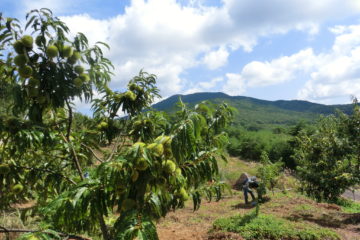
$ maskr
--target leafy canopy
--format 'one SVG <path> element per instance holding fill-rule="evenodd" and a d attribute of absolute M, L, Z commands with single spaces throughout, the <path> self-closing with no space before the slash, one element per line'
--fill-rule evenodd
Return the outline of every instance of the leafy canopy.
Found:
<path fill-rule="evenodd" d="M 227 135 L 222 130 L 232 118 L 232 110 L 225 104 L 220 104 L 214 109 L 203 102 L 191 110 L 180 101 L 181 109 L 171 121 L 165 114 L 148 109 L 155 98 L 160 97 L 156 84 L 156 76 L 142 71 L 129 82 L 125 92 L 114 91 L 107 87 L 112 75 L 112 63 L 104 56 L 102 47 L 109 47 L 100 41 L 94 46 L 89 46 L 86 36 L 80 33 L 71 38 L 68 27 L 47 9 L 32 10 L 26 17 L 27 23 L 23 28 L 17 19 L 0 17 L 0 78 L 1 94 L 9 99 L 5 109 L 0 110 L 0 208 L 7 209 L 14 203 L 31 200 L 36 200 L 36 206 L 21 213 L 24 219 L 29 215 L 38 215 L 43 229 L 36 233 L 29 233 L 22 237 L 33 239 L 49 239 L 69 233 L 77 234 L 100 235 L 105 239 L 157 239 L 154 220 L 164 216 L 171 210 L 183 207 L 185 202 L 192 197 L 195 211 L 200 205 L 202 196 L 219 200 L 225 185 L 217 180 L 218 169 L 217 158 L 225 158 L 223 150 L 227 143 Z M 74 99 L 90 103 L 94 112 L 93 119 L 74 113 Z M 119 111 L 127 112 L 127 117 L 119 118 Z M 96 91 L 102 97 L 94 98 Z"/>

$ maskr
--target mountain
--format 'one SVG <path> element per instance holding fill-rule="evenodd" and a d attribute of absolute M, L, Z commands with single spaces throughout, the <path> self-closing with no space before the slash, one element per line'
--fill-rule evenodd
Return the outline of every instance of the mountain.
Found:
<path fill-rule="evenodd" d="M 185 95 L 174 95 L 152 106 L 154 109 L 162 111 L 171 112 L 176 110 L 176 104 L 180 97 L 183 102 L 192 106 L 202 101 L 208 101 L 216 104 L 218 103 L 225 102 L 239 111 L 235 115 L 235 121 L 233 122 L 243 125 L 284 125 L 282 124 L 291 125 L 300 121 L 313 122 L 322 115 L 334 114 L 337 109 L 346 113 L 350 113 L 352 109 L 352 105 L 327 105 L 298 100 L 283 100 L 271 101 L 242 96 L 232 96 L 219 92 L 204 92 L 200 93 L 197 93 Z"/>

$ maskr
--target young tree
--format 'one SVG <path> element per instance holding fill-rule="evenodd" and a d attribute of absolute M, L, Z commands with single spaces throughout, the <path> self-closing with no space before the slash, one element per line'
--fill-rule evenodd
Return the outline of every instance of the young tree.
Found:
<path fill-rule="evenodd" d="M 27 234 L 23 238 L 40 239 L 51 239 L 65 234 L 59 232 L 101 234 L 104 239 L 157 239 L 154 220 L 166 215 L 168 211 L 183 207 L 185 201 L 192 197 L 195 210 L 199 207 L 202 195 L 219 199 L 224 185 L 216 181 L 218 172 L 217 157 L 224 157 L 223 150 L 227 142 L 227 135 L 221 131 L 231 119 L 232 111 L 225 103 L 212 110 L 204 104 L 198 105 L 195 110 L 189 110 L 181 101 L 175 122 L 169 122 L 163 114 L 145 110 L 158 95 L 155 76 L 142 71 L 130 81 L 125 92 L 114 92 L 106 85 L 110 81 L 112 65 L 104 56 L 100 45 L 107 47 L 103 42 L 89 48 L 87 38 L 81 32 L 72 39 L 68 37 L 69 29 L 47 9 L 32 10 L 26 17 L 27 21 L 24 29 L 32 35 L 23 34 L 24 30 L 16 19 L 0 17 L 0 49 L 9 55 L 0 61 L 0 86 L 6 86 L 11 104 L 5 112 L 0 111 L 0 208 L 7 209 L 13 203 L 30 199 L 36 200 L 36 205 L 32 210 L 34 214 L 38 214 L 49 229 Z M 89 121 L 85 119 L 74 127 L 73 102 L 75 98 L 92 103 L 95 118 Z M 100 156 L 94 151 L 105 145 L 109 150 Z M 128 118 L 118 119 L 119 111 L 127 112 Z M 93 100 L 93 91 L 99 92 L 102 97 Z"/>
<path fill-rule="evenodd" d="M 262 165 L 258 168 L 257 173 L 257 177 L 258 175 L 261 180 L 260 185 L 258 189 L 258 192 L 259 200 L 262 200 L 264 195 L 266 194 L 266 189 L 270 189 L 273 193 L 274 195 L 274 188 L 278 182 L 281 171 L 283 164 L 284 163 L 280 161 L 273 163 L 271 162 L 266 152 L 262 152 L 261 157 L 261 163 Z"/>
<path fill-rule="evenodd" d="M 295 157 L 298 162 L 297 172 L 302 182 L 302 188 L 304 192 L 320 201 L 322 200 L 333 201 L 337 199 L 348 187 L 352 186 L 356 183 L 353 172 L 353 167 L 357 156 L 352 153 L 352 145 L 349 141 L 350 139 L 341 134 L 340 128 L 344 122 L 345 116 L 341 119 L 334 116 L 330 116 L 320 120 L 318 124 L 317 129 L 313 134 L 302 133 L 298 138 L 298 147 L 295 152 Z"/>

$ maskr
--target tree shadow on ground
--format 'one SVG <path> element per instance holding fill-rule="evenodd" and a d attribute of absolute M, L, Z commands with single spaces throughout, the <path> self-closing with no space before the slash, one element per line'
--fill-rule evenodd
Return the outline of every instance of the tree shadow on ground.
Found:
<path fill-rule="evenodd" d="M 342 213 L 343 221 L 341 221 L 345 224 L 360 224 L 360 213 L 344 213 L 343 215 Z"/>
<path fill-rule="evenodd" d="M 233 208 L 231 209 L 251 209 L 255 207 L 256 205 L 247 204 L 243 203 L 240 203 L 238 204 L 230 206 Z"/>
<path fill-rule="evenodd" d="M 241 236 L 235 233 L 227 232 L 212 232 L 214 233 L 210 233 L 207 239 L 208 240 L 226 240 L 230 239 L 235 240 L 245 240 Z"/>
<path fill-rule="evenodd" d="M 323 214 L 322 216 L 315 216 L 311 214 L 298 213 L 294 213 L 287 217 L 286 218 L 286 219 L 297 222 L 303 220 L 314 223 L 321 226 L 326 227 L 335 228 L 339 228 L 342 226 L 343 222 L 340 220 L 332 216 L 327 214 Z"/>

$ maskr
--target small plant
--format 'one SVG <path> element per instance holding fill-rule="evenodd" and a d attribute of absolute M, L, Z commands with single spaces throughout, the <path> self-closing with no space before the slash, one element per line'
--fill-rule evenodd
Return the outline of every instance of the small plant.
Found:
<path fill-rule="evenodd" d="M 272 163 L 269 159 L 267 153 L 263 152 L 261 156 L 261 160 L 262 166 L 258 168 L 257 175 L 261 180 L 261 181 L 257 190 L 259 199 L 259 201 L 263 201 L 263 197 L 266 193 L 266 189 L 271 189 L 274 195 L 274 187 L 277 185 L 282 167 L 283 163 L 281 162 Z"/>

